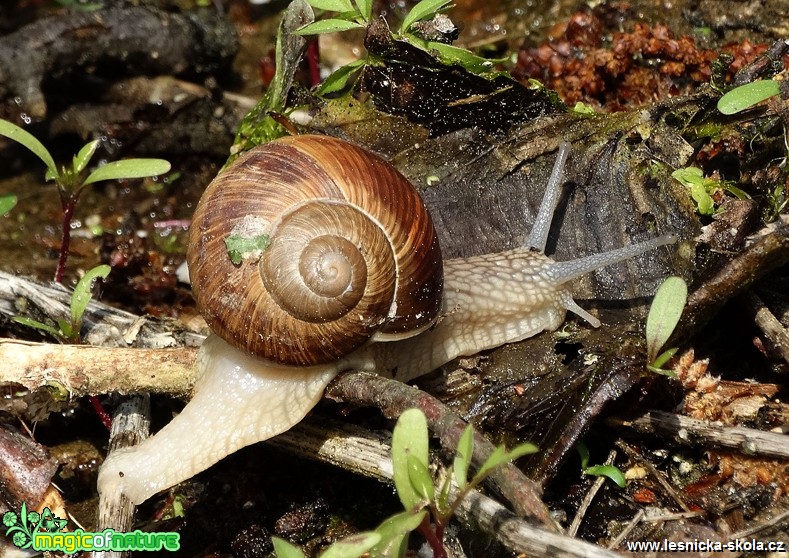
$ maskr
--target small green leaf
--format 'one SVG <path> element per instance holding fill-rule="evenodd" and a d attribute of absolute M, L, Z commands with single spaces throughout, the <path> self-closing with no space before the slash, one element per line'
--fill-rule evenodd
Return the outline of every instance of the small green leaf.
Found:
<path fill-rule="evenodd" d="M 652 362 L 650 366 L 656 368 L 660 369 L 678 350 L 678 348 L 672 348 L 667 350 L 662 353 Z"/>
<path fill-rule="evenodd" d="M 228 255 L 234 265 L 240 265 L 244 259 L 251 258 L 257 259 L 268 246 L 270 239 L 270 235 L 262 234 L 251 237 L 247 237 L 236 235 L 230 235 L 225 239 L 225 243 Z"/>
<path fill-rule="evenodd" d="M 74 333 L 75 333 L 75 329 L 70 321 L 61 318 L 56 320 L 59 330 L 62 336 L 66 339 L 70 341 L 76 341 Z"/>
<path fill-rule="evenodd" d="M 582 441 L 578 441 L 576 445 L 576 449 L 579 454 L 581 461 L 581 467 L 582 471 L 586 470 L 588 466 L 590 457 L 590 453 L 588 448 L 586 444 Z"/>
<path fill-rule="evenodd" d="M 697 205 L 698 210 L 701 215 L 712 215 L 714 212 L 714 202 L 706 188 L 704 183 L 695 183 L 691 185 L 691 197 L 693 198 Z"/>
<path fill-rule="evenodd" d="M 165 160 L 159 159 L 129 159 L 108 163 L 100 167 L 93 171 L 83 183 L 85 185 L 106 180 L 127 179 L 140 178 L 161 175 L 170 171 L 171 167 L 170 163 Z"/>
<path fill-rule="evenodd" d="M 426 417 L 420 409 L 409 409 L 401 414 L 393 430 L 392 441 L 393 480 L 400 500 L 406 510 L 413 510 L 422 503 L 422 499 L 411 484 L 408 462 L 410 455 L 421 461 L 423 465 L 427 468 L 429 443 Z"/>
<path fill-rule="evenodd" d="M 73 333 L 79 333 L 82 317 L 92 297 L 92 289 L 93 281 L 99 277 L 106 278 L 111 270 L 110 266 L 105 264 L 97 266 L 87 271 L 77 284 L 71 298 L 71 317 L 73 329 Z"/>
<path fill-rule="evenodd" d="M 647 365 L 646 369 L 651 372 L 665 376 L 671 378 L 677 378 L 677 374 L 673 371 L 659 368 L 649 365 Z"/>
<path fill-rule="evenodd" d="M 699 168 L 691 166 L 677 169 L 671 173 L 671 176 L 686 186 L 691 186 L 694 184 L 700 184 L 703 180 L 703 171 Z"/>
<path fill-rule="evenodd" d="M 530 442 L 524 442 L 513 448 L 506 453 L 507 461 L 511 462 L 517 459 L 526 455 L 530 455 L 536 453 L 539 449 L 537 446 Z"/>
<path fill-rule="evenodd" d="M 506 448 L 502 445 L 495 448 L 495 449 L 478 470 L 472 481 L 473 484 L 477 484 L 486 477 L 493 469 L 502 465 L 508 462 Z"/>
<path fill-rule="evenodd" d="M 666 279 L 657 290 L 650 309 L 646 324 L 647 362 L 651 364 L 655 359 L 659 351 L 668 340 L 679 321 L 687 299 L 687 286 L 684 279 L 673 276 Z"/>
<path fill-rule="evenodd" d="M 475 485 L 480 482 L 494 469 L 508 463 L 522 456 L 534 453 L 539 450 L 534 444 L 527 442 L 517 446 L 508 452 L 503 445 L 497 447 L 491 454 L 479 469 L 472 482 Z"/>
<path fill-rule="evenodd" d="M 275 553 L 277 558 L 305 558 L 304 554 L 298 546 L 294 545 L 283 539 L 275 536 L 271 537 Z"/>
<path fill-rule="evenodd" d="M 8 121 L 0 119 L 0 135 L 4 136 L 23 145 L 41 159 L 53 175 L 57 176 L 57 169 L 54 160 L 49 152 L 40 141 L 31 134 L 25 130 Z"/>
<path fill-rule="evenodd" d="M 721 180 L 718 184 L 720 187 L 733 195 L 737 198 L 742 200 L 751 199 L 750 195 L 730 182 Z"/>
<path fill-rule="evenodd" d="M 13 316 L 12 320 L 23 325 L 37 329 L 47 333 L 58 339 L 62 339 L 63 335 L 60 331 L 51 326 L 27 317 L 17 316 Z"/>
<path fill-rule="evenodd" d="M 760 80 L 737 87 L 728 92 L 719 99 L 717 107 L 720 112 L 725 115 L 730 115 L 738 113 L 751 107 L 767 99 L 780 93 L 780 86 L 779 82 L 772 80 Z"/>
<path fill-rule="evenodd" d="M 572 107 L 571 111 L 579 115 L 592 116 L 596 115 L 597 113 L 594 108 L 587 104 L 579 101 Z"/>
<path fill-rule="evenodd" d="M 405 17 L 401 25 L 400 30 L 400 34 L 407 32 L 410 27 L 416 22 L 427 18 L 431 18 L 440 11 L 448 7 L 452 0 L 420 0 L 409 12 Z"/>
<path fill-rule="evenodd" d="M 467 475 L 473 452 L 473 427 L 469 424 L 464 430 L 458 442 L 456 453 L 453 464 L 453 469 L 455 481 L 460 489 L 466 488 L 467 482 Z"/>
<path fill-rule="evenodd" d="M 320 554 L 320 558 L 358 558 L 372 548 L 381 541 L 381 535 L 376 532 L 360 532 L 336 542 Z"/>
<path fill-rule="evenodd" d="M 435 500 L 435 503 L 438 510 L 439 514 L 444 515 L 451 507 L 448 503 L 449 500 L 450 490 L 452 483 L 452 476 L 448 474 L 443 476 L 441 487 Z"/>
<path fill-rule="evenodd" d="M 361 24 L 356 22 L 340 19 L 324 19 L 310 24 L 295 31 L 294 33 L 301 36 L 321 34 L 347 31 L 353 29 L 359 29 L 365 27 Z"/>
<path fill-rule="evenodd" d="M 0 195 L 0 215 L 4 215 L 13 209 L 16 205 L 18 200 L 16 195 L 10 194 Z"/>
<path fill-rule="evenodd" d="M 421 499 L 428 502 L 434 500 L 435 490 L 434 484 L 427 466 L 417 457 L 413 455 L 408 455 L 407 462 L 410 483 Z"/>
<path fill-rule="evenodd" d="M 385 520 L 374 530 L 382 536 L 380 542 L 370 549 L 370 555 L 377 557 L 398 557 L 402 555 L 407 548 L 407 540 L 410 533 L 419 527 L 427 514 L 425 510 L 417 512 L 409 511 L 402 512 L 391 517 Z"/>
<path fill-rule="evenodd" d="M 358 8 L 360 14 L 365 22 L 370 22 L 372 13 L 372 0 L 354 0 L 354 2 Z"/>
<path fill-rule="evenodd" d="M 492 69 L 494 64 L 505 60 L 491 60 L 478 56 L 467 50 L 462 48 L 438 42 L 427 41 L 427 50 L 432 50 L 437 52 L 442 61 L 448 64 L 458 64 L 468 70 L 476 73 L 480 73 L 488 71 Z"/>
<path fill-rule="evenodd" d="M 585 474 L 596 476 L 603 476 L 608 478 L 617 484 L 621 488 L 625 488 L 626 484 L 626 480 L 624 475 L 620 469 L 612 465 L 597 465 L 583 469 Z"/>
<path fill-rule="evenodd" d="M 99 140 L 95 140 L 84 145 L 73 160 L 73 171 L 76 176 L 83 171 L 93 156 L 99 144 Z"/>
<path fill-rule="evenodd" d="M 350 12 L 354 10 L 350 0 L 307 0 L 307 2 L 312 8 L 326 11 L 337 12 Z"/>
<path fill-rule="evenodd" d="M 360 59 L 345 65 L 339 68 L 323 81 L 316 91 L 318 95 L 324 95 L 337 92 L 345 88 L 351 75 L 357 70 L 366 64 L 365 60 Z"/>

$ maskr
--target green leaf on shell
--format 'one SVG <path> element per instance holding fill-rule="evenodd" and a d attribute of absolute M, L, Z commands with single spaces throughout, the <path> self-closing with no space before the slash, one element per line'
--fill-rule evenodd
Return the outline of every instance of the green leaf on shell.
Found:
<path fill-rule="evenodd" d="M 268 246 L 270 241 L 270 235 L 265 234 L 261 234 L 256 236 L 250 237 L 235 235 L 228 236 L 225 240 L 226 247 L 228 255 L 234 265 L 240 265 L 244 259 L 253 258 L 258 258 Z"/>

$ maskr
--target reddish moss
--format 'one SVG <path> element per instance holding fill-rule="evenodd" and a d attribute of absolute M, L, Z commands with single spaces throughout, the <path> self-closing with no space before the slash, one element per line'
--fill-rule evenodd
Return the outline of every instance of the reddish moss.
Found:
<path fill-rule="evenodd" d="M 730 67 L 730 76 L 765 51 L 768 45 L 754 45 L 747 41 L 727 46 L 720 50 L 700 49 L 691 37 L 675 38 L 666 26 L 638 23 L 631 32 L 612 32 L 606 29 L 603 21 L 592 12 L 577 12 L 567 20 L 555 26 L 548 34 L 548 41 L 536 47 L 521 50 L 513 74 L 519 80 L 537 79 L 556 91 L 570 105 L 580 101 L 612 112 L 648 103 L 664 97 L 687 94 L 710 79 L 712 62 L 723 52 L 731 54 L 734 59 Z"/>

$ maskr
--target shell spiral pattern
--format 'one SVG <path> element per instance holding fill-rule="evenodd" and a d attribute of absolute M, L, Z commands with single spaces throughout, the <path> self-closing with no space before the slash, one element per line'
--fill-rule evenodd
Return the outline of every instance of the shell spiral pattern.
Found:
<path fill-rule="evenodd" d="M 334 361 L 365 344 L 373 335 L 378 340 L 409 337 L 434 321 L 440 309 L 443 280 L 441 254 L 433 224 L 416 190 L 402 175 L 381 158 L 347 142 L 324 136 L 298 136 L 285 138 L 254 148 L 239 158 L 210 184 L 197 206 L 190 231 L 188 258 L 193 292 L 199 308 L 212 330 L 232 345 L 254 355 L 288 365 L 306 366 Z M 230 237 L 251 238 L 266 235 L 270 238 L 266 249 L 248 252 L 238 266 L 231 261 L 225 241 Z"/>

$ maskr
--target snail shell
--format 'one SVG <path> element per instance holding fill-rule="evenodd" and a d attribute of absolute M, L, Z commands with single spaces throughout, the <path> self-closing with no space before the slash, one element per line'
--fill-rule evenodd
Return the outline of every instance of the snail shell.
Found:
<path fill-rule="evenodd" d="M 413 186 L 383 159 L 341 140 L 320 136 L 300 136 L 283 138 L 255 148 L 242 155 L 210 184 L 197 206 L 190 231 L 190 247 L 187 255 L 194 295 L 199 308 L 212 330 L 232 345 L 254 355 L 288 365 L 304 366 L 335 361 L 372 340 L 387 340 L 411 337 L 432 323 L 440 311 L 443 280 L 441 253 L 432 220 Z M 264 250 L 249 249 L 238 266 L 231 261 L 226 243 L 229 238 L 254 239 L 267 234 L 270 242 Z"/>

